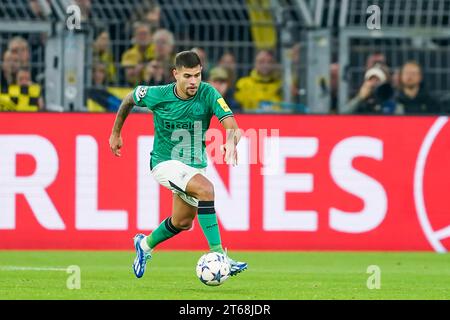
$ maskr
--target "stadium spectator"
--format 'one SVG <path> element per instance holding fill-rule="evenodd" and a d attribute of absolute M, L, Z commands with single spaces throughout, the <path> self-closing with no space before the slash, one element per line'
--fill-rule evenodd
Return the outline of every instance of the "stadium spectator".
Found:
<path fill-rule="evenodd" d="M 237 110 L 241 110 L 241 107 L 234 97 L 235 91 L 235 86 L 237 78 L 238 73 L 236 59 L 234 55 L 230 52 L 225 52 L 220 58 L 218 62 L 217 67 L 223 68 L 227 71 L 228 77 L 228 87 L 227 94 L 228 100 L 235 102 Z M 233 102 L 230 103 L 233 104 Z"/>
<path fill-rule="evenodd" d="M 198 47 L 195 47 L 190 50 L 194 52 L 199 56 L 202 66 L 202 79 L 207 79 L 208 77 L 209 68 L 207 55 L 206 51 L 202 48 Z"/>
<path fill-rule="evenodd" d="M 87 88 L 86 92 L 87 96 L 87 108 L 89 112 L 98 112 L 113 111 L 117 111 L 120 104 L 120 100 L 108 91 L 106 86 L 107 76 L 107 65 L 103 62 L 98 61 L 94 63 L 92 72 L 93 84 L 92 88 Z"/>
<path fill-rule="evenodd" d="M 161 28 L 161 7 L 156 0 L 146 0 L 142 2 L 142 8 L 138 10 L 131 12 L 131 16 L 129 17 L 130 21 L 141 21 L 147 24 L 151 27 L 151 30 L 156 30 Z"/>
<path fill-rule="evenodd" d="M 392 74 L 392 86 L 395 88 L 393 89 L 399 90 L 400 86 L 400 68 L 395 68 Z"/>
<path fill-rule="evenodd" d="M 155 58 L 161 61 L 172 60 L 174 59 L 174 53 L 173 53 L 175 42 L 173 33 L 166 29 L 159 29 L 154 33 L 153 38 L 154 54 Z M 173 61 L 170 62 L 173 64 Z"/>
<path fill-rule="evenodd" d="M 161 7 L 157 4 L 152 4 L 151 8 L 145 12 L 144 21 L 148 23 L 153 29 L 157 29 L 160 28 L 161 22 L 160 24 L 161 18 Z"/>
<path fill-rule="evenodd" d="M 27 67 L 20 67 L 16 72 L 14 83 L 9 85 L 6 93 L 2 93 L 0 98 L 1 110 L 4 106 L 8 107 L 4 110 L 13 111 L 39 111 L 44 110 L 44 101 L 42 97 L 42 93 L 41 86 L 32 82 L 30 69 Z"/>
<path fill-rule="evenodd" d="M 140 58 L 136 51 L 131 51 L 122 57 L 122 67 L 124 71 L 125 80 L 127 85 L 131 87 L 134 87 L 139 84 L 142 80 L 142 74 L 144 63 L 138 62 Z"/>
<path fill-rule="evenodd" d="M 290 55 L 291 64 L 292 82 L 290 86 L 290 88 L 292 99 L 295 103 L 298 103 L 300 99 L 300 81 L 299 77 L 300 69 L 300 57 L 301 45 L 299 42 L 290 48 L 289 57 Z"/>
<path fill-rule="evenodd" d="M 110 43 L 110 37 L 107 31 L 104 30 L 99 33 L 93 45 L 93 60 L 103 62 L 106 66 L 106 82 L 109 84 L 114 83 L 117 81 L 115 65 Z"/>
<path fill-rule="evenodd" d="M 35 82 L 38 78 L 40 83 L 45 76 L 43 68 L 39 66 L 39 62 L 42 61 L 39 53 L 43 54 L 43 47 L 45 47 L 46 40 L 47 36 L 45 33 L 36 34 L 29 35 L 30 42 L 23 38 L 19 36 L 11 38 L 8 43 L 8 50 L 18 55 L 20 67 L 25 67 L 30 69 L 32 78 Z M 35 49 L 34 53 L 32 56 L 31 46 Z"/>
<path fill-rule="evenodd" d="M 30 51 L 28 43 L 25 39 L 19 36 L 17 36 L 9 40 L 8 45 L 8 51 L 9 51 L 18 55 L 19 62 L 21 67 L 29 67 L 30 63 Z"/>
<path fill-rule="evenodd" d="M 105 87 L 107 83 L 107 76 L 108 72 L 107 68 L 107 64 L 101 61 L 98 61 L 94 63 L 92 71 L 92 82 L 94 87 Z"/>
<path fill-rule="evenodd" d="M 167 81 L 171 82 L 175 80 L 172 74 L 173 65 L 175 56 L 173 50 L 174 52 L 175 41 L 173 33 L 166 29 L 160 29 L 155 32 L 153 36 L 154 56 L 158 61 L 160 61 L 164 69 L 164 76 Z"/>
<path fill-rule="evenodd" d="M 91 11 L 92 5 L 91 0 L 75 0 L 75 4 L 80 8 L 81 16 L 81 22 L 85 22 L 89 20 L 90 21 L 92 9 Z"/>
<path fill-rule="evenodd" d="M 222 67 L 216 67 L 210 70 L 208 82 L 220 93 L 225 100 L 228 105 L 233 112 L 240 111 L 241 109 L 239 103 L 235 100 L 233 96 L 233 92 L 230 86 L 229 75 L 226 69 Z"/>
<path fill-rule="evenodd" d="M 41 2 L 38 0 L 29 0 L 29 8 L 36 18 L 41 19 L 46 19 L 50 14 L 51 16 L 51 8 L 50 1 L 48 0 Z"/>
<path fill-rule="evenodd" d="M 230 52 L 225 52 L 220 58 L 217 66 L 225 68 L 227 70 L 229 77 L 230 87 L 233 87 L 235 82 L 237 78 L 237 65 L 235 56 Z"/>
<path fill-rule="evenodd" d="M 332 63 L 330 66 L 330 89 L 331 103 L 330 110 L 332 113 L 336 113 L 338 108 L 338 100 L 339 80 L 339 64 L 337 63 Z"/>
<path fill-rule="evenodd" d="M 44 52 L 49 34 L 47 32 L 33 33 L 28 33 L 27 38 L 31 55 L 31 65 L 32 79 L 43 85 L 45 77 L 45 73 L 44 66 L 41 65 L 43 57 L 45 54 Z M 43 0 L 29 0 L 29 7 L 32 13 L 37 19 L 42 20 L 46 20 L 54 18 L 55 16 L 52 10 L 52 7 L 49 0 L 41 1 Z"/>
<path fill-rule="evenodd" d="M 162 85 L 167 84 L 167 82 L 165 76 L 165 71 L 162 62 L 156 59 L 152 60 L 146 64 L 144 71 L 144 75 L 143 80 L 144 85 L 152 86 L 157 85 Z"/>
<path fill-rule="evenodd" d="M 348 105 L 343 107 L 341 111 L 344 113 L 358 113 L 381 114 L 390 114 L 399 113 L 394 100 L 394 90 L 390 82 L 389 70 L 385 66 L 377 65 L 366 71 L 364 78 L 364 82 L 359 91 L 356 97 L 351 100 Z"/>
<path fill-rule="evenodd" d="M 423 74 L 421 66 L 415 61 L 409 61 L 403 65 L 400 71 L 399 78 L 400 82 L 399 83 L 400 86 L 396 96 L 397 103 L 401 109 L 401 113 L 410 114 L 438 113 L 441 111 L 438 100 L 432 97 L 424 87 L 422 82 L 423 78 Z"/>
<path fill-rule="evenodd" d="M 20 66 L 20 62 L 18 54 L 8 50 L 4 52 L 3 59 L 1 66 L 0 83 L 0 92 L 7 92 L 8 86 L 15 83 L 16 77 L 17 72 Z"/>
<path fill-rule="evenodd" d="M 25 67 L 20 67 L 16 75 L 16 84 L 20 86 L 28 86 L 32 84 L 31 73 L 29 69 Z"/>
<path fill-rule="evenodd" d="M 386 58 L 384 54 L 380 52 L 374 52 L 367 57 L 366 62 L 366 71 L 372 68 L 377 65 L 382 65 L 387 66 L 387 62 Z"/>
<path fill-rule="evenodd" d="M 241 106 L 244 111 L 256 112 L 261 111 L 275 111 L 279 110 L 278 103 L 282 101 L 281 93 L 282 87 L 281 78 L 277 69 L 275 61 L 274 54 L 269 50 L 264 49 L 258 52 L 255 58 L 255 65 L 249 76 L 241 78 L 237 81 L 236 88 L 235 99 Z"/>
<path fill-rule="evenodd" d="M 124 52 L 121 58 L 121 64 L 125 71 L 125 76 L 127 84 L 136 84 L 135 79 L 139 82 L 142 78 L 142 72 L 145 63 L 151 60 L 155 57 L 155 49 L 152 43 L 152 33 L 148 24 L 141 22 L 137 22 L 134 26 L 134 33 L 132 41 L 133 45 L 131 48 Z M 133 66 L 133 70 L 129 69 Z"/>

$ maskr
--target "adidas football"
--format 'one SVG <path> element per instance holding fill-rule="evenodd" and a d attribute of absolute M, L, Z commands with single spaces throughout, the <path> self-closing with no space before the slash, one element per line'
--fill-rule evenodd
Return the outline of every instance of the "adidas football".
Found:
<path fill-rule="evenodd" d="M 209 286 L 216 286 L 220 285 L 228 279 L 230 275 L 230 265 L 227 259 L 224 254 L 213 252 L 203 254 L 198 261 L 196 268 L 196 273 L 201 282 Z"/>

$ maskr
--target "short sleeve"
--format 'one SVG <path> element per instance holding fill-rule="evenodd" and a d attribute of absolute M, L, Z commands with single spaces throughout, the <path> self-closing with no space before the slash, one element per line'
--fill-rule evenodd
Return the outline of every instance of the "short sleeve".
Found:
<path fill-rule="evenodd" d="M 213 114 L 221 121 L 225 119 L 226 118 L 233 116 L 233 113 L 222 96 L 221 95 L 215 88 L 209 85 L 209 93 L 208 91 L 210 105 L 212 109 Z"/>
<path fill-rule="evenodd" d="M 136 105 L 142 107 L 146 107 L 151 110 L 161 101 L 161 89 L 157 86 L 138 86 L 134 89 L 133 94 L 133 99 Z"/>

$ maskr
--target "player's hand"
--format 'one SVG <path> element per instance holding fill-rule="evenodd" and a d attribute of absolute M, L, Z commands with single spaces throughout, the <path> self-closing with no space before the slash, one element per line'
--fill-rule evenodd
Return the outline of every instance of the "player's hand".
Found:
<path fill-rule="evenodd" d="M 222 154 L 225 154 L 225 157 L 224 157 L 226 165 L 227 164 L 231 164 L 234 166 L 236 166 L 238 162 L 238 158 L 237 149 L 235 143 L 231 142 L 232 143 L 227 143 L 223 145 L 221 145 L 221 150 Z"/>
<path fill-rule="evenodd" d="M 121 152 L 120 149 L 121 149 L 123 144 L 122 139 L 123 138 L 119 135 L 111 134 L 111 135 L 109 139 L 109 143 L 111 150 L 114 155 L 119 157 L 121 156 Z"/>

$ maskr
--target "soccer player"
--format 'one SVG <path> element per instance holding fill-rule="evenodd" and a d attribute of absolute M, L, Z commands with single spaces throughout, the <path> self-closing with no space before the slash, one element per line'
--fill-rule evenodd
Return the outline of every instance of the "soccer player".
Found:
<path fill-rule="evenodd" d="M 240 131 L 230 109 L 218 91 L 207 83 L 201 81 L 202 66 L 198 55 L 191 51 L 184 51 L 176 54 L 173 72 L 176 82 L 161 86 L 138 86 L 124 98 L 118 111 L 109 141 L 112 152 L 117 156 L 121 156 L 122 141 L 121 130 L 129 113 L 135 105 L 148 108 L 153 112 L 155 132 L 154 143 L 150 161 L 150 169 L 153 176 L 159 183 L 173 192 L 173 207 L 172 215 L 164 220 L 149 236 L 138 234 L 134 237 L 134 246 L 137 254 L 132 267 L 136 277 L 141 278 L 145 271 L 147 260 L 151 259 L 152 250 L 160 243 L 178 234 L 184 230 L 189 230 L 197 213 L 199 223 L 208 242 L 210 251 L 227 254 L 223 249 L 214 204 L 214 187 L 205 175 L 207 163 L 207 156 L 205 150 L 205 135 L 213 115 L 217 117 L 227 132 L 226 141 L 221 147 L 226 164 L 237 165 L 237 153 L 236 146 L 240 138 Z M 231 275 L 235 275 L 247 268 L 247 263 L 235 261 L 228 257 L 231 267 Z"/>

